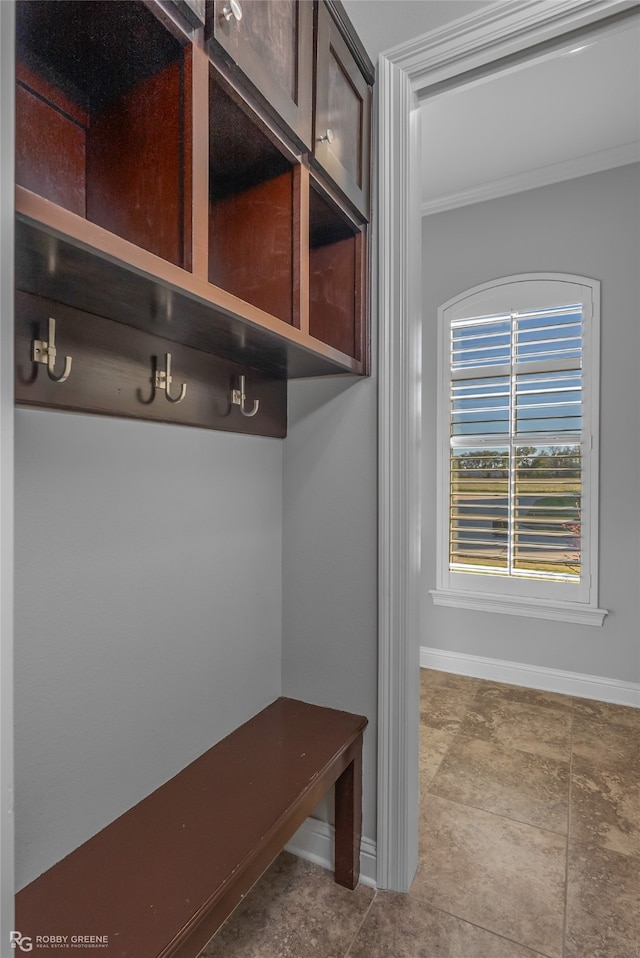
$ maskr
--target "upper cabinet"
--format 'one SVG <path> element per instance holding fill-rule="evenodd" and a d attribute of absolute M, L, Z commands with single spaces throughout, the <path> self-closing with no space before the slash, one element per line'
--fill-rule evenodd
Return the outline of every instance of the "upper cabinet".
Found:
<path fill-rule="evenodd" d="M 21 402 L 201 424 L 211 424 L 210 359 L 226 363 L 234 384 L 246 376 L 264 391 L 258 398 L 266 415 L 280 385 L 290 378 L 347 373 L 362 375 L 369 371 L 368 252 L 371 67 L 338 2 L 329 0 L 97 0 L 17 0 L 16 7 L 16 288 L 17 398 Z M 55 318 L 59 353 L 73 357 L 73 374 L 62 382 L 37 367 L 47 349 L 41 344 L 50 318 Z M 171 379 L 169 360 L 176 379 L 191 369 L 193 380 L 182 403 L 169 388 L 163 405 L 155 397 Z M 216 428 L 233 428 L 223 397 L 215 402 Z M 126 405 L 114 369 L 128 376 L 130 400 Z M 244 426 L 259 430 L 260 415 L 250 420 L 245 412 Z M 269 434 L 280 435 L 285 427 L 281 416 Z M 135 366 L 122 353 L 136 349 Z"/>
<path fill-rule="evenodd" d="M 371 112 L 373 68 L 340 3 L 329 0 L 207 0 L 207 49 L 213 61 L 227 79 L 263 107 L 285 134 L 293 139 L 295 146 L 308 154 L 313 165 L 340 192 L 351 208 L 368 221 L 370 212 Z"/>
<path fill-rule="evenodd" d="M 364 218 L 369 219 L 370 195 L 371 84 L 373 80 L 373 70 L 361 46 L 357 43 L 353 32 L 344 30 L 345 17 L 339 5 L 326 3 L 321 0 L 317 7 L 314 136 L 313 162 L 326 173 Z"/>
<path fill-rule="evenodd" d="M 303 149 L 309 150 L 312 145 L 313 8 L 312 0 L 210 0 L 207 4 L 207 46 L 213 59 L 232 70 L 232 78 L 248 85 L 251 91 L 257 93 L 266 109 L 282 121 L 285 129 Z"/>
<path fill-rule="evenodd" d="M 191 140 L 185 133 L 190 125 L 191 50 L 185 36 L 171 34 L 149 9 L 130 3 L 51 3 L 34 0 L 18 3 L 17 34 L 16 135 L 16 184 L 176 265 L 190 268 L 191 197 L 188 189 Z"/>
<path fill-rule="evenodd" d="M 172 5 L 181 16 L 189 27 L 200 27 L 204 24 L 206 12 L 205 7 L 205 0 L 171 0 Z"/>

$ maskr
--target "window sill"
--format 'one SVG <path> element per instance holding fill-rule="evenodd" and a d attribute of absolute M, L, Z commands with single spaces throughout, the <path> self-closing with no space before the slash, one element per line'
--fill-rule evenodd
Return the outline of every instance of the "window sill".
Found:
<path fill-rule="evenodd" d="M 570 602 L 551 602 L 540 599 L 513 597 L 494 594 L 441 589 L 429 590 L 435 605 L 463 608 L 489 612 L 547 619 L 601 627 L 608 610 L 605 610 Z"/>

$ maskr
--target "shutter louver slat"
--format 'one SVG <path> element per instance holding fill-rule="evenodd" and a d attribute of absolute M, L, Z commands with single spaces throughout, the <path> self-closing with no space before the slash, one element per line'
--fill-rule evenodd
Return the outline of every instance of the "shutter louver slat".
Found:
<path fill-rule="evenodd" d="M 451 328 L 451 374 L 450 425 L 451 429 L 449 551 L 450 569 L 507 575 L 541 576 L 571 581 L 579 579 L 581 559 L 581 521 L 582 319 L 580 307 L 568 306 L 552 310 L 453 322 Z"/>

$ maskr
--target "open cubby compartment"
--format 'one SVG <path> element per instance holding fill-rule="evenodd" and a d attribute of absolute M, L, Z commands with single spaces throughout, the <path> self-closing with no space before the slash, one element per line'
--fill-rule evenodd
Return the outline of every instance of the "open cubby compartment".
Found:
<path fill-rule="evenodd" d="M 212 66 L 210 75 L 209 176 L 209 282 L 292 326 L 300 326 L 300 199 L 301 181 L 299 160 L 290 153 L 274 132 L 255 115 L 250 116 L 240 98 Z"/>
<path fill-rule="evenodd" d="M 191 49 L 185 39 L 173 34 L 153 13 L 152 6 L 135 0 L 93 0 L 81 3 L 70 0 L 20 0 L 17 4 L 16 177 L 18 184 L 180 267 L 191 268 Z"/>
<path fill-rule="evenodd" d="M 360 362 L 364 362 L 365 347 L 363 330 L 364 314 L 363 292 L 365 288 L 364 277 L 364 227 L 357 223 L 312 180 L 310 189 L 309 216 L 309 282 L 310 300 L 309 329 L 313 337 L 337 349 Z"/>

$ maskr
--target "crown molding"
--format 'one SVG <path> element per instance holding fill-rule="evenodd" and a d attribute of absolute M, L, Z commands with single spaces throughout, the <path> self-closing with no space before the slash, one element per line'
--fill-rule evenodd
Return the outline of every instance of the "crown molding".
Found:
<path fill-rule="evenodd" d="M 494 64 L 498 60 L 516 55 L 548 41 L 556 41 L 564 35 L 596 25 L 601 26 L 604 21 L 636 14 L 640 11 L 640 3 L 633 0 L 532 0 L 498 0 L 488 7 L 390 49 L 381 54 L 406 73 L 412 81 L 413 90 L 418 94 L 427 87 L 432 88 L 462 74 Z"/>
<path fill-rule="evenodd" d="M 444 195 L 422 204 L 420 213 L 423 217 L 549 185 L 630 164 L 640 162 L 640 140 L 634 142 L 596 152 L 561 162 L 525 171 L 521 173 L 477 185 L 461 191 Z"/>

